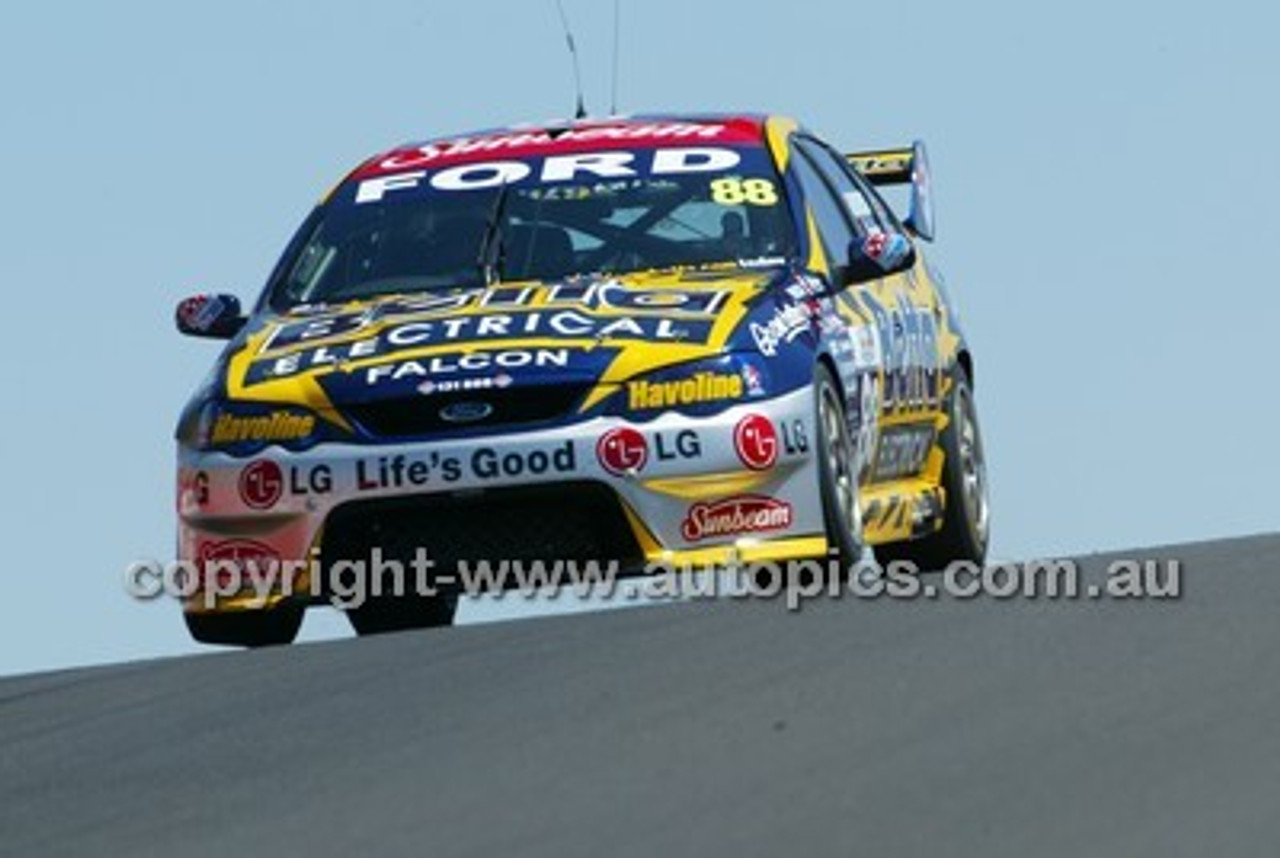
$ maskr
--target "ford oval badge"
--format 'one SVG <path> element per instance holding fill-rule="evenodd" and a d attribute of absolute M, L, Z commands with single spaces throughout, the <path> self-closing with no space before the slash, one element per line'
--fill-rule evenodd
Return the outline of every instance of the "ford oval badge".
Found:
<path fill-rule="evenodd" d="M 485 402 L 473 401 L 463 401 L 450 404 L 440 410 L 439 415 L 443 420 L 452 423 L 466 423 L 475 422 L 485 419 L 493 413 L 493 406 Z"/>

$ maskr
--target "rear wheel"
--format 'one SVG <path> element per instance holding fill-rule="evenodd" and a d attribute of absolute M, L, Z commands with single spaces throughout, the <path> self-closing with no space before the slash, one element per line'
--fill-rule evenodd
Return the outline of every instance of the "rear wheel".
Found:
<path fill-rule="evenodd" d="M 914 541 L 878 546 L 875 551 L 878 560 L 883 566 L 895 560 L 910 561 L 922 570 L 943 568 L 951 562 L 966 561 L 981 565 L 985 560 L 989 539 L 989 506 L 985 457 L 973 394 L 965 372 L 957 367 L 948 404 L 949 420 L 940 440 L 945 456 L 941 485 L 945 492 L 944 524 L 937 532 Z"/>
<path fill-rule="evenodd" d="M 457 596 L 436 595 L 431 597 L 372 598 L 357 608 L 347 609 L 346 615 L 355 632 L 360 636 L 366 636 L 407 630 L 451 626 L 456 610 Z"/>
<path fill-rule="evenodd" d="M 201 643 L 248 647 L 253 648 L 289 644 L 294 640 L 300 627 L 303 615 L 303 607 L 294 605 L 283 605 L 268 609 L 203 613 L 184 613 L 184 619 L 192 638 Z"/>

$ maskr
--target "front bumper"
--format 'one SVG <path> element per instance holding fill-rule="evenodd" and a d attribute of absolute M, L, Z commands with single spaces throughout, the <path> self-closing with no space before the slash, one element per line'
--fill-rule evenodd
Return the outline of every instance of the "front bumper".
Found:
<path fill-rule="evenodd" d="M 631 555 L 597 558 L 624 562 L 624 572 L 644 572 L 646 565 L 701 566 L 823 555 L 826 545 L 817 471 L 810 449 L 815 433 L 812 391 L 806 388 L 779 397 L 740 404 L 712 417 L 691 417 L 672 412 L 643 423 L 605 416 L 548 430 L 499 432 L 484 436 L 404 444 L 368 445 L 325 443 L 299 454 L 274 448 L 252 459 L 180 448 L 178 459 L 178 559 L 192 563 L 247 556 L 283 561 L 331 561 L 337 537 L 326 543 L 326 531 L 343 521 L 344 532 L 361 534 L 379 523 L 406 521 L 398 530 L 413 528 L 412 518 L 394 518 L 421 502 L 417 520 L 436 523 L 466 507 L 495 520 L 437 527 L 425 538 L 430 554 L 454 559 L 475 552 L 444 543 L 484 543 L 498 553 L 561 553 L 544 559 L 579 559 L 584 552 L 605 551 Z M 626 539 L 609 536 L 608 498 L 614 497 Z M 497 538 L 522 531 L 541 534 L 535 547 L 522 537 Z M 317 592 L 309 581 L 293 580 L 291 592 Z M 208 607 L 198 591 L 186 603 L 189 611 Z M 527 495 L 537 507 L 513 505 L 509 498 Z M 590 524 L 589 510 L 600 506 L 603 524 Z M 234 610 L 242 601 L 232 596 L 217 607 Z M 563 497 L 563 517 L 545 514 Z M 601 537 L 588 549 L 579 531 Z M 539 513 L 538 523 L 527 521 L 522 509 Z M 498 555 L 485 558 L 494 561 L 522 559 Z"/>

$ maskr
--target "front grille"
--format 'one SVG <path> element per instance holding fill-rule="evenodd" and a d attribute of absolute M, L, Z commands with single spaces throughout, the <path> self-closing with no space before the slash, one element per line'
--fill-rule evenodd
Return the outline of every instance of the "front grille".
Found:
<path fill-rule="evenodd" d="M 337 560 L 369 561 L 376 547 L 384 558 L 410 564 L 421 546 L 438 572 L 454 572 L 460 561 L 519 562 L 616 562 L 621 572 L 635 571 L 644 559 L 614 491 L 598 483 L 580 482 L 544 487 L 529 487 L 351 502 L 332 510 L 325 527 L 321 558 L 328 568 Z"/>
<path fill-rule="evenodd" d="M 386 439 L 412 438 L 443 431 L 537 423 L 557 419 L 572 411 L 592 387 L 590 383 L 566 383 L 551 385 L 528 385 L 519 387 L 438 393 L 416 397 L 406 397 L 349 405 L 346 410 L 371 435 Z M 463 422 L 448 420 L 444 415 L 451 406 L 472 403 L 485 405 L 491 410 L 484 418 Z"/>

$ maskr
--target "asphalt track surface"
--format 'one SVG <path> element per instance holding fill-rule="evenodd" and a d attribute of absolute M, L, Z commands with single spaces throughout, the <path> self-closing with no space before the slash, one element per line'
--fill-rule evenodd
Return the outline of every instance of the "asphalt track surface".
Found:
<path fill-rule="evenodd" d="M 148 662 L 0 680 L 0 855 L 665 855 L 1254 856 L 1280 854 L 1280 535 L 1143 551 L 1129 556 L 1182 560 L 1184 596 L 1166 602 L 822 601 L 791 614 L 779 603 L 718 600 Z M 1095 580 L 1112 556 L 1081 561 Z"/>

